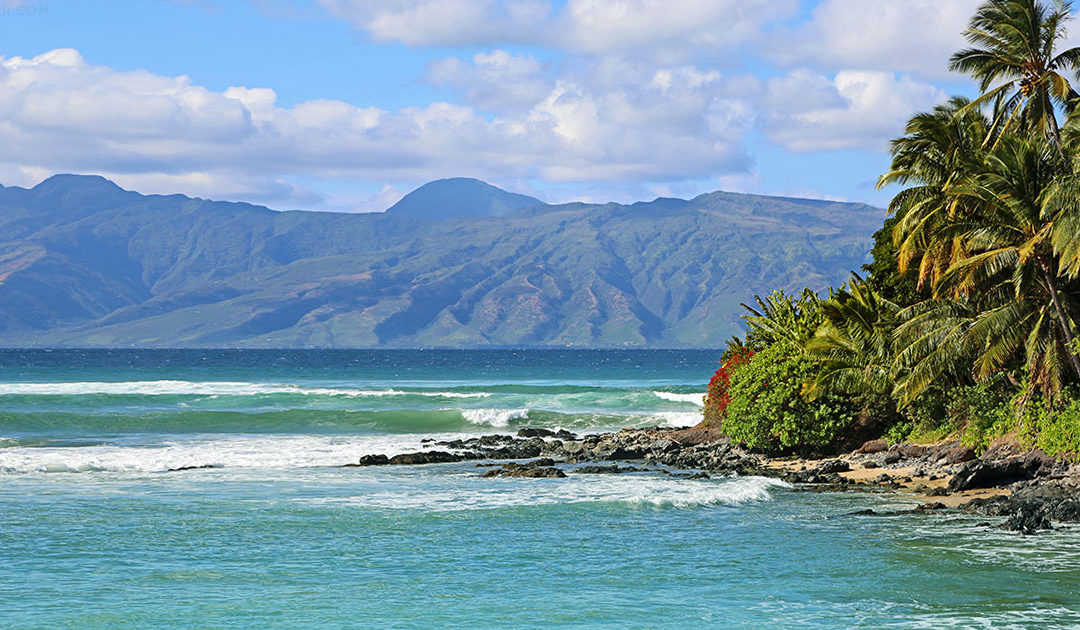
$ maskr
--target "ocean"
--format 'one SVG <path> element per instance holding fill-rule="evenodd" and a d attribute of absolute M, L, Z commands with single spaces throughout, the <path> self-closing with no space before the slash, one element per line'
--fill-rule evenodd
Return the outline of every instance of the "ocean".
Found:
<path fill-rule="evenodd" d="M 475 463 L 343 468 L 366 454 L 419 451 L 424 441 L 540 427 L 586 433 L 627 427 L 692 425 L 699 420 L 704 386 L 717 366 L 718 351 L 528 351 L 10 350 L 0 354 L 0 628 L 865 628 L 1080 627 L 1080 529 L 1074 527 L 1029 537 L 999 530 L 974 517 L 948 514 L 853 515 L 866 507 L 885 512 L 913 507 L 916 499 L 877 491 L 815 492 L 764 478 L 682 479 L 656 472 L 543 479 L 483 478 Z"/>

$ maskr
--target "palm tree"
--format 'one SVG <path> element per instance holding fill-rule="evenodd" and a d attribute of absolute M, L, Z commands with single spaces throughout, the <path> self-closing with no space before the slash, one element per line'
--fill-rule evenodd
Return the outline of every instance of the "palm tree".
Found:
<path fill-rule="evenodd" d="M 1066 156 L 1071 156 L 1072 162 L 1069 175 L 1060 177 L 1053 182 L 1045 200 L 1045 212 L 1053 216 L 1054 224 L 1052 239 L 1055 254 L 1059 257 L 1059 273 L 1070 279 L 1080 278 L 1080 177 L 1072 174 L 1080 173 L 1080 112 L 1074 111 L 1062 129 L 1062 147 Z"/>
<path fill-rule="evenodd" d="M 1008 135 L 988 154 L 985 169 L 967 182 L 960 194 L 980 201 L 978 214 L 953 226 L 968 255 L 950 266 L 939 284 L 936 296 L 972 300 L 981 310 L 965 334 L 966 344 L 976 352 L 974 375 L 982 380 L 992 375 L 1023 348 L 1031 380 L 1053 395 L 1060 391 L 1065 367 L 1070 364 L 1076 377 L 1080 378 L 1080 358 L 1073 352 L 1076 304 L 1074 292 L 1064 292 L 1052 244 L 1056 214 L 1047 206 L 1057 180 L 1070 176 L 1055 149 L 1037 138 Z"/>
<path fill-rule="evenodd" d="M 743 303 L 742 306 L 750 313 L 742 316 L 747 328 L 747 346 L 759 350 L 777 343 L 788 343 L 799 349 L 815 332 L 823 320 L 819 309 L 820 301 L 816 293 L 807 288 L 796 298 L 786 295 L 783 290 L 775 290 L 764 299 L 755 294 L 756 308 Z"/>
<path fill-rule="evenodd" d="M 847 284 L 820 304 L 825 321 L 814 336 L 804 346 L 807 353 L 818 360 L 819 366 L 814 378 L 804 386 L 803 393 L 812 401 L 824 394 L 844 394 L 873 399 L 887 399 L 893 392 L 893 349 L 892 336 L 897 323 L 897 306 L 879 295 L 856 273 Z"/>
<path fill-rule="evenodd" d="M 1066 380 L 1080 379 L 1075 315 L 1080 307 L 1075 281 L 1080 275 L 1080 170 L 1080 111 L 1073 112 L 1078 98 L 1065 75 L 1080 66 L 1080 47 L 1058 52 L 1072 8 L 1070 0 L 987 0 L 978 9 L 965 34 L 972 47 L 952 55 L 950 69 L 971 74 L 978 82 L 983 95 L 973 101 L 958 98 L 910 120 L 903 137 L 893 142 L 891 170 L 879 179 L 879 186 L 896 183 L 906 187 L 891 201 L 889 211 L 897 217 L 894 237 L 900 270 L 917 261 L 920 289 L 928 284 L 933 298 L 899 311 L 893 374 L 898 377 L 894 392 L 903 406 L 944 376 L 984 380 L 1023 361 L 1030 381 L 1053 398 Z M 1058 125 L 1057 107 L 1068 115 L 1064 130 Z"/>
<path fill-rule="evenodd" d="M 962 382 L 971 378 L 970 367 L 973 363 L 972 350 L 967 334 L 978 313 L 973 304 L 967 300 L 942 300 L 930 299 L 901 310 L 897 315 L 900 322 L 894 333 L 895 354 L 892 372 L 897 376 L 893 394 L 901 408 L 911 403 L 932 386 L 946 382 Z"/>
<path fill-rule="evenodd" d="M 889 203 L 888 213 L 897 217 L 893 237 L 897 250 L 899 271 L 904 274 L 912 263 L 917 265 L 918 289 L 936 286 L 949 266 L 966 255 L 949 230 L 953 224 L 978 211 L 978 200 L 958 193 L 985 160 L 985 146 L 994 133 L 989 120 L 964 97 L 955 97 L 930 112 L 917 114 L 907 124 L 904 136 L 892 142 L 891 151 L 893 158 L 890 170 L 879 178 L 878 189 L 891 184 L 910 186 L 899 192 Z"/>
<path fill-rule="evenodd" d="M 974 102 L 975 107 L 996 99 L 1003 99 L 1006 105 L 1003 112 L 1009 114 L 1009 122 L 1020 112 L 1029 129 L 1046 132 L 1053 138 L 1055 145 L 1060 145 L 1060 132 L 1054 108 L 1060 105 L 1067 113 L 1073 109 L 1076 95 L 1064 73 L 1075 70 L 1080 63 L 1080 48 L 1071 48 L 1062 52 L 1056 50 L 1067 34 L 1065 25 L 1071 14 L 1071 0 L 1057 0 L 1051 7 L 1040 0 L 989 0 L 977 10 L 964 35 L 973 47 L 956 52 L 950 59 L 949 69 L 969 74 L 978 81 L 982 96 Z"/>

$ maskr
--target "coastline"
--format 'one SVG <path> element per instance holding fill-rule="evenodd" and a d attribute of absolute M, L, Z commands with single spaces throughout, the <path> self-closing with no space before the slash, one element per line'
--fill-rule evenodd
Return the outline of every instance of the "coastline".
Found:
<path fill-rule="evenodd" d="M 999 528 L 1028 534 L 1055 529 L 1055 523 L 1080 522 L 1080 465 L 1053 459 L 1036 450 L 1024 450 L 1014 442 L 1002 441 L 981 455 L 956 441 L 930 445 L 888 444 L 883 440 L 869 441 L 853 452 L 830 457 L 768 456 L 734 444 L 714 429 L 694 427 L 675 429 L 653 427 L 579 436 L 564 430 L 522 428 L 516 435 L 494 434 L 446 441 L 428 440 L 423 451 L 393 455 L 368 455 L 345 467 L 432 464 L 477 460 L 478 476 L 556 479 L 578 474 L 660 473 L 679 478 L 708 479 L 712 476 L 759 476 L 776 478 L 811 491 L 880 490 L 896 493 L 916 504 L 914 512 L 963 513 L 1002 518 Z M 874 515 L 873 509 L 859 514 Z"/>
<path fill-rule="evenodd" d="M 1007 486 L 963 490 L 946 494 L 938 493 L 947 489 L 949 478 L 932 473 L 918 474 L 920 470 L 917 465 L 909 464 L 885 470 L 878 468 L 859 468 L 837 473 L 842 478 L 856 485 L 872 486 L 889 490 L 923 503 L 939 503 L 946 508 L 957 508 L 975 499 L 982 499 L 1011 496 L 1012 492 Z M 766 467 L 781 475 L 802 470 L 812 470 L 838 458 L 813 458 L 785 457 L 770 460 Z M 890 475 L 890 481 L 876 481 L 882 473 Z"/>

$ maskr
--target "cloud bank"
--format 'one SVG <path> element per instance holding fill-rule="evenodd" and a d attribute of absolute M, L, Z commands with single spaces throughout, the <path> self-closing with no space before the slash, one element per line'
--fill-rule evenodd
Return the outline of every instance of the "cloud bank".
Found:
<path fill-rule="evenodd" d="M 792 155 L 840 151 L 883 153 L 908 116 L 943 100 L 944 58 L 962 43 L 959 35 L 977 0 L 823 0 L 800 18 L 798 0 L 520 0 L 317 0 L 326 14 L 346 21 L 367 40 L 389 46 L 440 47 L 420 79 L 449 92 L 454 97 L 390 110 L 359 103 L 313 98 L 283 107 L 272 86 L 236 86 L 214 91 L 187 78 L 93 64 L 74 49 L 55 49 L 30 58 L 0 57 L 0 178 L 6 183 L 28 184 L 51 172 L 96 172 L 146 192 L 181 191 L 209 196 L 242 198 L 281 206 L 351 208 L 317 185 L 322 179 L 367 181 L 379 192 L 353 209 L 373 209 L 413 183 L 451 175 L 502 181 L 581 184 L 582 188 L 616 190 L 625 183 L 665 191 L 686 181 L 753 180 L 756 149 L 763 141 Z"/>

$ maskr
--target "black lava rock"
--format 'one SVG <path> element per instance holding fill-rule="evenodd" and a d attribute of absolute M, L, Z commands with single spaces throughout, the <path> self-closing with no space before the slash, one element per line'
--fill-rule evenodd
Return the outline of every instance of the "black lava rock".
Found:
<path fill-rule="evenodd" d="M 640 472 L 644 472 L 648 469 L 631 466 L 621 466 L 613 464 L 611 465 L 589 465 L 581 467 L 571 472 L 582 474 L 616 474 Z"/>
<path fill-rule="evenodd" d="M 819 474 L 830 474 L 846 472 L 852 469 L 847 461 L 836 459 L 823 462 L 823 463 L 816 467 L 815 471 Z"/>
<path fill-rule="evenodd" d="M 1016 511 L 999 527 L 1009 531 L 1016 531 L 1026 535 L 1034 534 L 1040 530 L 1048 530 L 1052 529 L 1050 521 L 1039 505 L 1034 503 L 1022 503 L 1017 506 Z"/>
<path fill-rule="evenodd" d="M 395 465 L 410 465 L 453 462 L 458 462 L 464 460 L 463 456 L 443 451 L 432 451 L 428 452 L 409 453 L 397 455 L 389 459 L 388 464 Z"/>
<path fill-rule="evenodd" d="M 555 437 L 556 433 L 550 430 L 541 428 L 522 428 L 517 432 L 517 436 L 522 438 L 545 437 Z"/>
<path fill-rule="evenodd" d="M 1033 456 L 1024 456 L 995 461 L 975 460 L 968 462 L 953 476 L 948 485 L 949 491 L 956 492 L 970 489 L 1000 486 L 1022 480 L 1035 478 L 1044 463 L 1040 458 Z"/>
<path fill-rule="evenodd" d="M 567 476 L 563 471 L 553 466 L 555 460 L 544 458 L 524 464 L 520 464 L 512 462 L 498 468 L 491 469 L 484 473 L 481 477 L 506 477 L 529 478 L 563 478 Z"/>
<path fill-rule="evenodd" d="M 345 467 L 360 467 L 378 465 L 386 465 L 390 463 L 389 458 L 385 455 L 379 454 L 377 455 L 366 455 L 361 457 L 357 463 L 353 464 L 346 464 Z"/>

